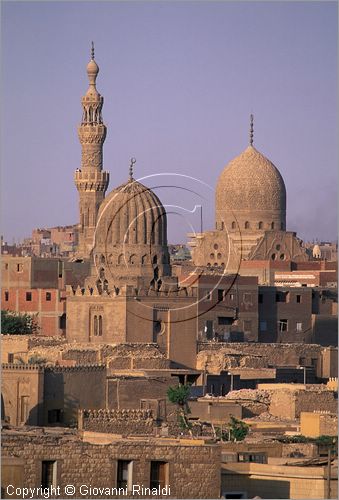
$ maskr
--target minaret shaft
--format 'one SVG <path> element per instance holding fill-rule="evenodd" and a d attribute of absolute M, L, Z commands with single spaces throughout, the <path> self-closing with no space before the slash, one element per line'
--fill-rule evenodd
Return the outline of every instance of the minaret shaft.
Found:
<path fill-rule="evenodd" d="M 109 173 L 103 170 L 103 146 L 106 136 L 107 129 L 103 123 L 102 116 L 103 97 L 98 92 L 96 88 L 96 78 L 99 71 L 99 68 L 94 60 L 94 49 L 92 45 L 92 58 L 87 67 L 87 71 L 89 80 L 89 88 L 86 94 L 81 100 L 83 109 L 82 122 L 78 129 L 78 135 L 82 147 L 81 168 L 75 171 L 75 183 L 79 193 L 79 209 L 80 213 L 79 236 L 78 255 L 85 258 L 89 256 L 94 243 L 94 238 L 98 212 L 100 205 L 104 198 L 109 182 Z"/>

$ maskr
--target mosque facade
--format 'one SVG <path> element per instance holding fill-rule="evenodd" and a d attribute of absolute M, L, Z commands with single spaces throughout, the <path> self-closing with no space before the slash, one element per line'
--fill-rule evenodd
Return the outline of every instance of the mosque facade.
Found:
<path fill-rule="evenodd" d="M 160 200 L 152 190 L 133 178 L 134 159 L 131 160 L 129 176 L 125 183 L 105 195 L 109 181 L 109 173 L 103 170 L 103 145 L 107 131 L 102 118 L 103 98 L 96 89 L 96 80 L 99 70 L 92 48 L 92 56 L 87 68 L 90 88 L 82 99 L 83 115 L 78 131 L 82 152 L 81 168 L 75 171 L 75 183 L 79 193 L 80 216 L 78 257 L 90 259 L 91 270 L 83 288 L 69 288 L 67 302 L 67 337 L 69 341 L 92 343 L 157 342 L 164 354 L 181 366 L 194 366 L 199 325 L 201 326 L 201 301 L 209 300 L 210 294 L 200 278 L 183 283 L 171 269 L 167 240 L 167 221 L 166 212 Z M 192 265 L 206 273 L 237 276 L 243 260 L 306 261 L 309 257 L 295 233 L 286 230 L 286 189 L 282 176 L 272 162 L 253 147 L 253 122 L 252 118 L 249 147 L 228 164 L 219 176 L 215 196 L 215 229 L 194 235 L 191 239 Z M 243 293 L 248 298 L 243 301 L 244 323 L 250 324 L 247 340 L 256 341 L 258 328 L 257 299 L 254 289 Z M 223 311 L 218 318 L 219 325 L 239 324 L 239 307 L 223 305 Z M 254 286 L 250 282 L 244 286 Z"/>

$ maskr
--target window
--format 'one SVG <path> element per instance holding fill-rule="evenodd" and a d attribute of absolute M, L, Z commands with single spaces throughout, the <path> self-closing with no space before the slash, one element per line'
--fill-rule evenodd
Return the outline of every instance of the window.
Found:
<path fill-rule="evenodd" d="M 263 223 L 261 220 L 258 224 L 258 229 L 263 229 Z"/>
<path fill-rule="evenodd" d="M 211 253 L 210 256 L 211 259 L 214 259 L 214 253 Z"/>
<path fill-rule="evenodd" d="M 220 289 L 218 289 L 218 301 L 223 301 L 224 299 L 224 290 Z"/>
<path fill-rule="evenodd" d="M 56 461 L 42 461 L 41 480 L 41 487 L 44 488 L 48 488 L 52 486 L 56 487 Z"/>
<path fill-rule="evenodd" d="M 301 295 L 296 295 L 296 301 L 297 303 L 301 303 L 302 301 Z"/>
<path fill-rule="evenodd" d="M 5 296 L 5 301 L 8 301 L 9 299 L 9 292 L 7 291 L 6 290 L 4 294 Z"/>
<path fill-rule="evenodd" d="M 20 401 L 20 422 L 25 424 L 28 418 L 28 412 L 29 396 L 21 396 Z"/>
<path fill-rule="evenodd" d="M 246 332 L 250 332 L 251 330 L 252 325 L 252 321 L 250 320 L 245 320 L 243 321 L 244 327 L 244 331 Z"/>
<path fill-rule="evenodd" d="M 261 321 L 260 324 L 260 331 L 267 331 L 267 322 L 265 321 Z"/>
<path fill-rule="evenodd" d="M 287 294 L 284 292 L 280 292 L 276 293 L 276 302 L 286 302 Z"/>
<path fill-rule="evenodd" d="M 276 255 L 274 252 L 271 256 L 271 259 L 274 260 L 276 259 Z"/>
<path fill-rule="evenodd" d="M 275 224 L 274 226 L 274 222 L 272 222 L 271 225 L 271 229 L 274 230 Z"/>
<path fill-rule="evenodd" d="M 258 297 L 258 303 L 262 304 L 263 302 L 263 294 L 259 294 Z"/>
<path fill-rule="evenodd" d="M 23 272 L 23 264 L 18 263 L 17 266 L 17 272 Z"/>
<path fill-rule="evenodd" d="M 206 320 L 204 330 L 205 334 L 207 339 L 211 339 L 212 338 L 214 334 L 213 321 L 211 320 Z"/>
<path fill-rule="evenodd" d="M 63 313 L 59 318 L 59 328 L 61 329 L 65 329 L 66 327 L 66 313 Z"/>
<path fill-rule="evenodd" d="M 238 456 L 238 462 L 249 462 L 260 463 L 262 464 L 267 463 L 267 457 L 266 453 L 239 453 Z"/>
<path fill-rule="evenodd" d="M 168 465 L 166 462 L 156 461 L 152 461 L 151 464 L 150 483 L 150 487 L 152 488 L 165 487 L 167 483 L 167 477 Z"/>
<path fill-rule="evenodd" d="M 8 353 L 8 363 L 14 363 L 14 354 L 12 353 Z"/>
<path fill-rule="evenodd" d="M 127 489 L 127 491 L 132 491 L 132 473 L 133 463 L 132 461 L 124 460 L 118 460 L 117 467 L 117 488 L 120 488 Z"/>
<path fill-rule="evenodd" d="M 209 292 L 206 293 L 205 300 L 212 300 L 212 296 L 211 292 L 207 291 Z"/>
<path fill-rule="evenodd" d="M 46 301 L 51 301 L 51 292 L 46 292 Z"/>
<path fill-rule="evenodd" d="M 218 325 L 232 325 L 233 321 L 233 318 L 227 317 L 218 317 Z"/>
<path fill-rule="evenodd" d="M 32 301 L 32 293 L 30 292 L 26 292 L 26 301 Z"/>
<path fill-rule="evenodd" d="M 231 225 L 231 228 L 234 229 L 236 228 L 236 223 L 233 221 Z"/>
<path fill-rule="evenodd" d="M 101 314 L 98 318 L 98 335 L 101 336 L 102 336 L 102 318 Z"/>
<path fill-rule="evenodd" d="M 279 330 L 280 332 L 284 332 L 288 331 L 288 320 L 286 319 L 280 319 L 278 322 Z"/>
<path fill-rule="evenodd" d="M 63 421 L 63 410 L 59 409 L 48 410 L 48 423 L 51 424 L 58 423 L 62 423 Z"/>
<path fill-rule="evenodd" d="M 296 331 L 298 332 L 302 332 L 302 322 L 297 322 L 296 325 Z"/>
<path fill-rule="evenodd" d="M 224 223 L 222 220 L 221 225 L 221 230 L 224 230 Z"/>
<path fill-rule="evenodd" d="M 98 334 L 98 327 L 97 316 L 95 315 L 93 319 L 94 327 L 94 336 L 97 336 Z"/>
<path fill-rule="evenodd" d="M 9 266 L 8 267 L 8 263 L 5 263 L 5 270 L 8 270 Z"/>
<path fill-rule="evenodd" d="M 250 228 L 250 224 L 247 220 L 245 223 L 245 229 L 249 229 Z"/>
<path fill-rule="evenodd" d="M 235 294 L 234 293 L 230 293 L 229 296 L 230 301 L 234 301 L 235 299 Z"/>
<path fill-rule="evenodd" d="M 218 244 L 214 244 L 213 248 L 216 250 L 218 249 Z"/>

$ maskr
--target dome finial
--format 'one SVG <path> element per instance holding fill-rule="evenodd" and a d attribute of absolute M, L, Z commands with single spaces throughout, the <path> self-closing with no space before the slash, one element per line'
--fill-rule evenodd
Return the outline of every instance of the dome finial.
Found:
<path fill-rule="evenodd" d="M 136 160 L 133 156 L 130 161 L 129 174 L 129 180 L 132 181 L 133 181 L 133 167 L 136 162 Z"/>
<path fill-rule="evenodd" d="M 254 131 L 253 127 L 254 117 L 252 113 L 250 116 L 250 145 L 253 146 L 253 141 Z"/>
<path fill-rule="evenodd" d="M 93 40 L 91 43 L 91 60 L 94 60 L 95 56 L 94 44 Z"/>

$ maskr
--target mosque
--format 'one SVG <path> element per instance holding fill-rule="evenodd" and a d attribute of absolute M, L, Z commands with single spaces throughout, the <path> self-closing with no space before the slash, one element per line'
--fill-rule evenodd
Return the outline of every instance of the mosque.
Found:
<path fill-rule="evenodd" d="M 89 87 L 82 100 L 83 114 L 78 133 L 82 149 L 81 167 L 75 171 L 75 183 L 78 190 L 80 215 L 78 257 L 91 259 L 91 271 L 84 288 L 70 291 L 67 303 L 67 336 L 70 341 L 95 342 L 157 342 L 163 345 L 169 358 L 171 350 L 177 349 L 177 361 L 186 356 L 183 338 L 191 338 L 190 345 L 196 341 L 197 289 L 193 286 L 181 286 L 177 276 L 172 272 L 167 243 L 167 227 L 166 212 L 161 202 L 154 192 L 133 178 L 134 159 L 131 160 L 129 179 L 105 197 L 109 181 L 109 173 L 103 169 L 103 146 L 106 135 L 106 128 L 102 116 L 103 98 L 95 87 L 99 68 L 94 57 L 94 45 L 87 68 Z M 286 189 L 282 176 L 272 162 L 253 147 L 253 117 L 251 117 L 250 143 L 244 152 L 230 162 L 220 174 L 215 192 L 215 229 L 191 236 L 192 260 L 196 268 L 219 272 L 223 274 L 237 273 L 243 261 L 253 260 L 290 261 L 307 261 L 309 257 L 295 233 L 286 230 Z"/>

